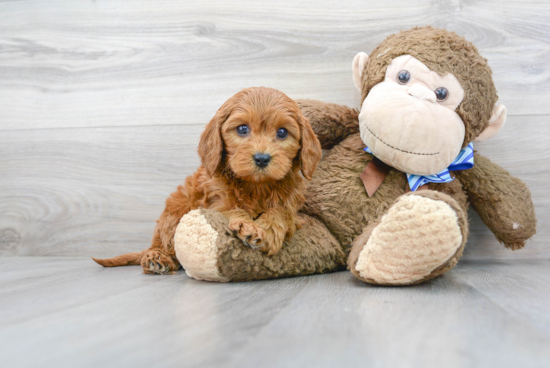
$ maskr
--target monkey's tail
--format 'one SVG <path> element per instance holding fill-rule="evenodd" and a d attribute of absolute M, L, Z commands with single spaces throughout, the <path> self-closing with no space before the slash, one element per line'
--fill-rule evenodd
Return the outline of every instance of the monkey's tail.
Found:
<path fill-rule="evenodd" d="M 132 265 L 140 265 L 143 251 L 139 252 L 129 253 L 125 254 L 106 259 L 102 259 L 92 258 L 95 262 L 105 267 L 112 267 Z"/>

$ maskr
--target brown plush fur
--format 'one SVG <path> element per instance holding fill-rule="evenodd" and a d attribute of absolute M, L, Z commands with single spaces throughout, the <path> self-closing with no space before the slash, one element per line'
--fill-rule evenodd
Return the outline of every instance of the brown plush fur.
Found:
<path fill-rule="evenodd" d="M 319 218 L 348 252 L 353 240 L 362 233 L 364 228 L 377 221 L 388 210 L 398 197 L 404 194 L 407 188 L 406 174 L 393 168 L 373 197 L 368 197 L 365 192 L 364 186 L 359 176 L 373 156 L 363 151 L 364 145 L 358 133 L 352 135 L 331 150 L 321 162 L 313 180 L 308 187 L 305 204 L 303 210 L 306 214 Z M 468 206 L 468 200 L 459 181 L 455 180 L 449 183 L 441 184 L 429 183 L 428 189 L 444 193 L 453 199 L 465 213 Z"/>
<path fill-rule="evenodd" d="M 481 155 L 475 154 L 475 165 L 472 169 L 456 172 L 456 176 L 461 183 L 472 205 L 482 220 L 495 235 L 498 241 L 508 248 L 513 250 L 522 249 L 525 245 L 525 241 L 535 234 L 537 222 L 530 192 L 526 184 L 519 179 L 511 176 L 508 172 Z"/>
<path fill-rule="evenodd" d="M 102 266 L 117 266 L 141 263 L 145 273 L 170 273 L 180 266 L 175 256 L 173 240 L 176 227 L 183 215 L 196 208 L 210 208 L 224 213 L 229 219 L 229 227 L 237 237 L 251 246 L 274 256 L 281 248 L 284 241 L 290 239 L 301 223 L 297 216 L 297 212 L 304 202 L 305 178 L 311 178 L 321 157 L 321 146 L 310 125 L 295 102 L 277 90 L 262 87 L 243 90 L 228 100 L 218 111 L 201 136 L 198 151 L 203 165 L 170 195 L 166 202 L 166 208 L 157 222 L 151 248 L 140 253 L 133 253 L 108 259 L 93 259 Z M 271 160 L 265 168 L 258 167 L 252 158 L 257 152 L 271 155 Z M 244 137 L 237 134 L 236 128 L 244 124 L 250 128 L 250 133 Z M 284 139 L 277 138 L 277 131 L 280 127 L 288 130 L 288 136 Z"/>
<path fill-rule="evenodd" d="M 308 238 L 319 232 L 325 227 L 328 231 L 325 236 L 328 243 L 337 242 L 349 258 L 349 264 L 352 269 L 363 246 L 382 217 L 401 196 L 406 195 L 407 181 L 405 173 L 393 168 L 372 197 L 367 196 L 360 175 L 373 156 L 362 151 L 365 146 L 358 132 L 357 110 L 342 106 L 310 100 L 297 101 L 320 139 L 323 148 L 330 149 L 322 160 L 308 188 L 303 212 L 311 217 L 303 228 L 297 231 L 293 240 L 302 255 L 292 253 L 291 259 L 271 258 L 269 264 L 255 259 L 253 263 L 261 266 L 250 266 L 241 252 L 250 252 L 241 245 L 221 246 L 217 262 L 221 275 L 231 280 L 247 280 L 300 274 L 303 269 L 297 262 L 315 265 L 302 273 L 335 271 L 341 267 L 330 255 L 334 255 L 334 247 L 308 242 Z M 489 160 L 476 154 L 474 168 L 450 173 L 456 180 L 443 184 L 428 184 L 428 190 L 413 193 L 446 202 L 456 214 L 463 242 L 453 255 L 423 279 L 410 283 L 422 282 L 439 275 L 454 267 L 461 255 L 468 236 L 466 212 L 470 202 L 488 227 L 505 246 L 511 249 L 521 249 L 536 230 L 536 219 L 530 193 L 525 184 Z M 363 72 L 363 100 L 372 87 L 383 80 L 386 69 L 393 58 L 406 54 L 416 57 L 432 70 L 442 74 L 451 72 L 458 78 L 466 94 L 457 111 L 464 122 L 466 132 L 464 144 L 471 142 L 486 126 L 497 98 L 489 67 L 473 45 L 452 32 L 424 27 L 405 31 L 389 37 L 374 50 Z M 218 222 L 210 222 L 214 229 L 221 233 L 226 230 Z"/>
<path fill-rule="evenodd" d="M 322 143 L 322 149 L 328 149 L 341 142 L 342 138 L 354 133 L 359 132 L 359 127 L 357 123 L 359 111 L 356 109 L 351 109 L 345 106 L 334 104 L 324 104 L 320 105 L 318 101 L 310 100 L 298 100 L 297 102 L 304 115 L 316 120 L 310 122 L 316 135 Z"/>

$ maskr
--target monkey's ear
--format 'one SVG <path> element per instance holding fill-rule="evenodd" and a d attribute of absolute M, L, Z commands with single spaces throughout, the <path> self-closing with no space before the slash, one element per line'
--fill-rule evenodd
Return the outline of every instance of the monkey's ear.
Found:
<path fill-rule="evenodd" d="M 359 52 L 354 58 L 352 65 L 353 75 L 353 80 L 356 87 L 359 92 L 361 92 L 362 83 L 361 80 L 364 68 L 368 60 L 368 56 L 367 54 L 363 52 Z"/>
<path fill-rule="evenodd" d="M 476 142 L 484 141 L 492 137 L 498 133 L 505 124 L 507 115 L 505 105 L 495 105 L 493 109 L 491 118 L 490 119 L 489 124 L 474 141 L 478 141 Z"/>

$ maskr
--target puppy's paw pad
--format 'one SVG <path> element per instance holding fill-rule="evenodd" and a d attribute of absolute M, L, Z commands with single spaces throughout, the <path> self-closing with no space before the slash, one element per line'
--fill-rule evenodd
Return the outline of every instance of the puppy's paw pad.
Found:
<path fill-rule="evenodd" d="M 261 246 L 260 251 L 267 253 L 268 257 L 274 255 L 279 252 L 279 251 L 283 246 L 283 240 L 277 240 L 273 237 L 267 236 L 265 240 L 263 245 Z"/>
<path fill-rule="evenodd" d="M 240 219 L 234 219 L 230 221 L 228 226 L 230 230 L 234 233 L 239 232 L 243 224 L 244 220 Z"/>
<path fill-rule="evenodd" d="M 236 220 L 231 222 L 229 226 L 233 233 L 247 245 L 255 249 L 260 248 L 263 244 L 265 236 L 265 231 L 253 221 L 248 221 Z"/>
<path fill-rule="evenodd" d="M 177 265 L 171 257 L 160 252 L 155 250 L 148 251 L 142 256 L 141 263 L 144 273 L 151 274 L 169 274 L 177 269 Z"/>

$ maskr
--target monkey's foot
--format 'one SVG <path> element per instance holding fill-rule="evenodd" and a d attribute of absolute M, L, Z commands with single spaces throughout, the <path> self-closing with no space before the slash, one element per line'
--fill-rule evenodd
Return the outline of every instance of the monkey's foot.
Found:
<path fill-rule="evenodd" d="M 174 241 L 174 245 L 177 257 L 188 276 L 200 280 L 226 282 L 231 280 L 222 275 L 219 265 L 220 261 L 218 254 L 220 241 L 229 241 L 230 237 L 228 225 L 224 223 L 224 216 L 219 214 L 218 218 L 211 219 L 206 217 L 203 209 L 193 210 L 183 216 L 176 230 Z M 223 228 L 225 224 L 228 230 L 219 232 L 215 227 Z"/>
<path fill-rule="evenodd" d="M 468 233 L 466 215 L 455 200 L 445 194 L 429 190 L 405 194 L 400 197 L 378 223 L 368 226 L 354 242 L 348 261 L 348 265 L 353 275 L 368 283 L 390 285 L 405 285 L 423 282 L 442 274 L 455 266 L 462 253 Z"/>

